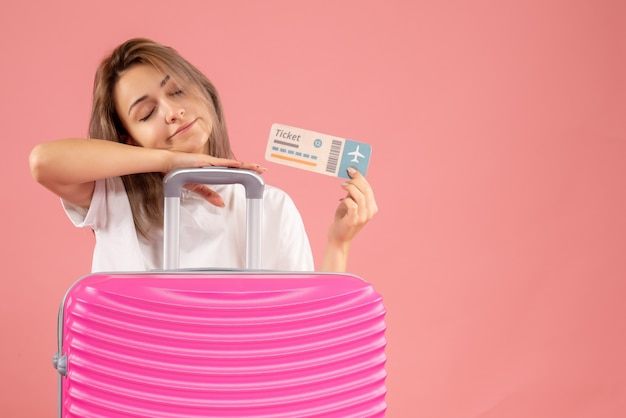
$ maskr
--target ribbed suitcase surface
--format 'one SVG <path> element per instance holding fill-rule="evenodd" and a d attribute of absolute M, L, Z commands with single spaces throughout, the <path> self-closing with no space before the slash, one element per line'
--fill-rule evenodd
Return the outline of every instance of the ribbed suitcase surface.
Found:
<path fill-rule="evenodd" d="M 234 273 L 169 272 L 129 274 L 96 274 L 80 279 L 68 292 L 60 310 L 59 354 L 67 363 L 65 375 L 60 377 L 62 417 L 145 417 L 154 418 L 187 417 L 379 417 L 385 414 L 385 312 L 380 295 L 366 282 L 350 274 Z"/>

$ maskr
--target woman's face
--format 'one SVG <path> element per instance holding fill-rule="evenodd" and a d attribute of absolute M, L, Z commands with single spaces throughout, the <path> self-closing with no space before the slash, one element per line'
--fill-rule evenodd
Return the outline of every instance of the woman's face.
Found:
<path fill-rule="evenodd" d="M 114 88 L 114 99 L 117 112 L 130 136 L 128 143 L 150 148 L 187 152 L 208 153 L 208 142 L 214 123 L 214 112 L 211 105 L 190 88 L 180 84 L 169 75 L 148 64 L 137 64 L 125 71 L 119 78 Z"/>

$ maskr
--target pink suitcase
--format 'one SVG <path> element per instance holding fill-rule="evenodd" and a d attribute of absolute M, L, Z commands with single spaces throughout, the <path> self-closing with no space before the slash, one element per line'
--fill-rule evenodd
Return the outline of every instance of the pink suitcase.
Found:
<path fill-rule="evenodd" d="M 178 265 L 178 211 L 182 185 L 190 182 L 214 184 L 237 182 L 245 185 L 248 199 L 248 267 L 254 268 L 259 262 L 260 212 L 264 181 L 254 173 L 241 170 L 204 168 L 171 172 L 164 181 L 166 199 L 165 258 L 163 272 L 92 274 L 77 281 L 68 291 L 61 305 L 59 316 L 58 351 L 53 362 L 59 373 L 59 417 L 143 417 L 148 418 L 195 417 L 382 417 L 385 413 L 385 312 L 380 295 L 362 279 L 348 274 L 293 273 L 254 270 L 238 271 L 186 271 L 173 269 Z"/>

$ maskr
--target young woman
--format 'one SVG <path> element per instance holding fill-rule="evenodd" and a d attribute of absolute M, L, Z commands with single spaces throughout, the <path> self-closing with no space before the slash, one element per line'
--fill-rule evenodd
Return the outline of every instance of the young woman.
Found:
<path fill-rule="evenodd" d="M 231 149 L 221 104 L 216 89 L 204 75 L 172 49 L 147 39 L 136 38 L 124 42 L 102 61 L 95 75 L 92 112 L 89 130 L 90 139 L 70 138 L 39 144 L 31 152 L 30 165 L 33 178 L 59 196 L 68 215 L 76 226 L 93 228 L 96 236 L 92 271 L 132 271 L 153 269 L 162 267 L 163 175 L 176 168 L 210 166 L 240 167 L 261 173 L 266 170 L 257 164 L 237 162 Z M 181 267 L 243 268 L 245 250 L 245 197 L 241 188 L 232 185 L 224 186 L 187 185 L 181 209 Z M 291 199 L 279 189 L 267 185 L 264 197 L 264 219 L 262 243 L 262 269 L 314 271 L 310 246 L 300 216 Z M 345 271 L 350 242 L 377 211 L 374 195 L 366 179 L 355 170 L 349 170 L 351 180 L 341 184 L 347 195 L 341 200 L 328 233 L 327 247 L 320 266 L 321 271 Z"/>

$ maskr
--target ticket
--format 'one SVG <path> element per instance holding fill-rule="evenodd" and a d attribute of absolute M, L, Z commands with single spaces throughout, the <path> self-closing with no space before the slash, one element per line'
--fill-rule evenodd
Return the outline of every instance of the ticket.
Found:
<path fill-rule="evenodd" d="M 366 174 L 371 154 L 371 146 L 365 143 L 276 123 L 272 125 L 266 150 L 265 160 L 326 175 L 350 179 L 347 173 L 347 167 L 355 167 L 362 175 Z"/>

